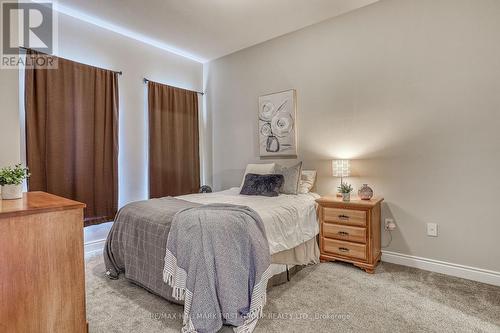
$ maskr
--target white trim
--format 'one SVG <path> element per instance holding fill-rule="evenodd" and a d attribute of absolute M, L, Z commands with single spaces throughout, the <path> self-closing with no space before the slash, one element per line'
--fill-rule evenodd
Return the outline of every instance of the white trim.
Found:
<path fill-rule="evenodd" d="M 488 270 L 462 265 L 442 261 L 420 257 L 389 251 L 382 251 L 382 261 L 416 268 L 420 269 L 444 274 L 462 278 L 476 281 L 493 285 L 500 286 L 500 272 Z"/>
<path fill-rule="evenodd" d="M 103 251 L 106 240 L 107 239 L 99 239 L 101 240 L 96 240 L 85 243 L 84 244 L 84 254 L 86 258 Z"/>

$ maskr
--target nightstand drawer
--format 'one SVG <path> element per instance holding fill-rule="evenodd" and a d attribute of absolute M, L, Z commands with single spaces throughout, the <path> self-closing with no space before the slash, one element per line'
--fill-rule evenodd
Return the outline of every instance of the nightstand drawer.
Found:
<path fill-rule="evenodd" d="M 367 257 L 366 252 L 366 245 L 331 239 L 327 238 L 323 238 L 323 250 L 329 253 L 336 254 L 348 257 L 366 260 Z"/>
<path fill-rule="evenodd" d="M 323 209 L 323 218 L 325 222 L 332 222 L 357 226 L 366 226 L 366 212 L 361 210 L 356 210 L 335 208 L 325 207 Z"/>
<path fill-rule="evenodd" d="M 349 226 L 336 224 L 327 223 L 323 223 L 322 227 L 323 229 L 323 236 L 326 237 L 331 238 L 348 241 L 352 241 L 362 243 L 366 243 L 366 230 L 365 228 Z"/>

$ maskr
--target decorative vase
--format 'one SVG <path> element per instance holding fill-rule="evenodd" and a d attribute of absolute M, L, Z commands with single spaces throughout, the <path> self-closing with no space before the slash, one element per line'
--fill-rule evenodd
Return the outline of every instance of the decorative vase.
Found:
<path fill-rule="evenodd" d="M 2 199 L 7 200 L 18 199 L 22 198 L 23 194 L 22 189 L 22 184 L 18 184 L 20 185 L 3 185 L 1 189 L 1 195 Z"/>
<path fill-rule="evenodd" d="M 342 200 L 345 201 L 350 201 L 350 193 L 342 193 Z"/>
<path fill-rule="evenodd" d="M 273 135 L 267 137 L 266 147 L 266 151 L 269 152 L 278 152 L 280 149 L 280 145 L 279 141 L 277 137 Z"/>
<path fill-rule="evenodd" d="M 363 185 L 358 191 L 358 195 L 360 199 L 365 200 L 370 200 L 373 196 L 373 191 L 367 184 L 363 184 Z"/>

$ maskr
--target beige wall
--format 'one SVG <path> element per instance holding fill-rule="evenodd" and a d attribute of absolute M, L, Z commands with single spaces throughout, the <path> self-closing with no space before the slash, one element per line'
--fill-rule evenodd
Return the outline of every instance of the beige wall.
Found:
<path fill-rule="evenodd" d="M 21 120 L 19 116 L 19 71 L 12 69 L 0 68 L 0 168 L 20 163 L 22 159 L 20 147 L 21 138 L 20 125 Z M 18 25 L 14 22 L 11 27 L 12 28 Z"/>
<path fill-rule="evenodd" d="M 220 189 L 239 185 L 246 163 L 259 161 L 257 135 L 257 104 L 259 95 L 293 88 L 297 90 L 298 108 L 299 157 L 307 168 L 314 168 L 319 170 L 318 191 L 322 194 L 334 193 L 338 180 L 330 176 L 330 160 L 334 158 L 352 158 L 356 175 L 348 180 L 357 186 L 366 181 L 385 199 L 384 216 L 393 216 L 398 224 L 393 241 L 387 250 L 492 270 L 500 271 L 500 251 L 498 245 L 500 226 L 497 210 L 497 195 L 500 191 L 500 0 L 384 0 L 373 5 L 213 61 L 205 66 L 207 98 L 207 110 L 212 119 L 213 181 L 215 188 Z M 439 223 L 439 238 L 426 237 L 426 222 Z"/>
<path fill-rule="evenodd" d="M 0 69 L 0 99 L 1 103 L 0 108 L 0 168 L 10 165 L 16 164 L 21 162 L 20 149 L 20 137 L 19 100 L 18 96 L 19 82 L 18 71 L 10 69 Z"/>

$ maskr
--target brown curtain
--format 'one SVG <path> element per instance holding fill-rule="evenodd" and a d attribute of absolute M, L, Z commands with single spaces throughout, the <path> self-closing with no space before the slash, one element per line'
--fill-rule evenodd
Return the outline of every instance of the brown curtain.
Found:
<path fill-rule="evenodd" d="M 31 173 L 29 184 L 29 191 L 44 191 L 85 203 L 85 226 L 112 220 L 117 210 L 118 200 L 118 86 L 117 73 L 56 57 L 58 69 L 36 68 L 27 68 L 25 78 L 26 141 L 27 149 L 27 163 Z M 29 51 L 27 56 L 39 58 L 49 56 Z"/>
<path fill-rule="evenodd" d="M 149 182 L 150 198 L 179 195 L 198 192 L 200 184 L 199 140 L 198 123 L 198 97 L 196 92 L 186 90 L 148 81 L 149 134 Z"/>

